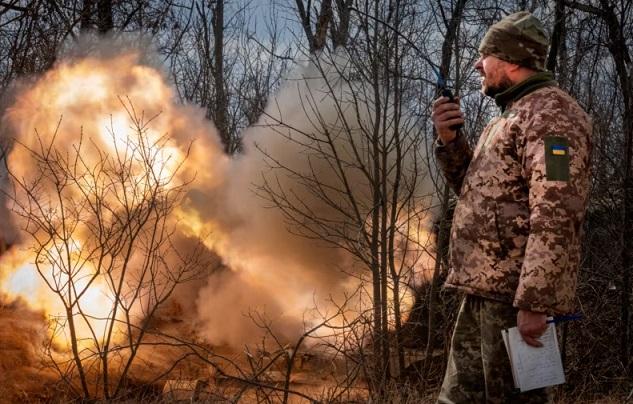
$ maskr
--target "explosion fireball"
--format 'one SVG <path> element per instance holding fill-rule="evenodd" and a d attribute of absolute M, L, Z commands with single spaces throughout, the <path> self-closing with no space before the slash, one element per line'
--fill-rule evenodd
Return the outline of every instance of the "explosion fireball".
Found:
<path fill-rule="evenodd" d="M 6 187 L 7 203 L 20 235 L 15 247 L 0 260 L 0 283 L 3 295 L 24 300 L 33 309 L 48 314 L 56 356 L 74 353 L 75 361 L 94 359 L 87 373 L 108 367 L 100 353 L 121 346 L 120 366 L 125 368 L 126 358 L 134 355 L 138 335 L 144 331 L 144 320 L 156 314 L 163 303 L 176 300 L 189 309 L 181 314 L 208 343 L 239 346 L 257 339 L 260 331 L 245 315 L 257 309 L 271 319 L 273 329 L 282 339 L 293 340 L 312 320 L 305 314 L 312 308 L 353 293 L 366 278 L 353 269 L 359 262 L 344 248 L 335 248 L 323 240 L 301 237 L 289 228 L 284 214 L 253 194 L 253 184 L 262 184 L 262 176 L 271 169 L 271 162 L 283 162 L 296 170 L 322 171 L 325 186 L 336 180 L 325 163 L 306 158 L 300 149 L 307 144 L 287 142 L 289 138 L 320 131 L 315 122 L 329 122 L 341 128 L 341 117 L 332 96 L 310 94 L 311 106 L 306 107 L 305 95 L 328 87 L 315 64 L 302 65 L 270 104 L 258 124 L 245 132 L 245 154 L 232 159 L 224 154 L 215 130 L 199 108 L 180 104 L 159 69 L 145 63 L 140 52 L 132 51 L 116 56 L 89 57 L 58 62 L 57 66 L 20 92 L 14 104 L 5 112 L 6 133 L 14 141 L 7 161 L 12 185 Z M 412 267 L 411 280 L 432 265 L 431 213 L 426 212 L 434 197 L 429 179 L 415 186 L 423 197 L 404 216 L 416 211 L 417 223 L 399 231 L 419 246 L 403 248 L 402 265 Z M 301 199 L 300 189 L 291 185 L 297 178 L 276 175 L 275 182 L 293 189 L 294 197 Z M 355 179 L 360 199 L 368 197 L 356 167 L 350 167 L 350 178 Z M 361 112 L 344 112 L 351 121 L 371 118 L 371 106 Z M 306 204 L 318 214 L 337 219 L 331 208 Z M 411 300 L 404 289 L 398 299 Z M 360 297 L 356 309 L 364 304 Z M 315 200 L 310 194 L 304 200 Z"/>

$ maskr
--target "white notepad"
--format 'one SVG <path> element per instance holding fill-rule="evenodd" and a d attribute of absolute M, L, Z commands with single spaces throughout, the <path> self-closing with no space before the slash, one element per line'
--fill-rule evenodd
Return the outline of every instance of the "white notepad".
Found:
<path fill-rule="evenodd" d="M 561 384 L 565 382 L 564 372 L 554 323 L 550 323 L 546 331 L 539 339 L 543 347 L 533 347 L 524 342 L 516 326 L 502 332 L 503 340 L 509 355 L 515 386 L 522 392 L 553 385 Z"/>

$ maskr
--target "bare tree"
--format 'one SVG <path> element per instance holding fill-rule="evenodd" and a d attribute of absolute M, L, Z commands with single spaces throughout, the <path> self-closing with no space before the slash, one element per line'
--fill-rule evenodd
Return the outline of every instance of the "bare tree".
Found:
<path fill-rule="evenodd" d="M 403 35 L 439 66 L 459 96 L 467 119 L 461 134 L 475 143 L 482 127 L 497 110 L 489 100 L 478 94 L 479 82 L 471 66 L 477 55 L 477 46 L 487 27 L 508 13 L 527 8 L 543 20 L 553 39 L 546 66 L 555 73 L 560 85 L 574 95 L 595 120 L 593 187 L 587 223 L 587 241 L 578 290 L 579 308 L 587 315 L 582 324 L 565 326 L 564 341 L 569 378 L 565 392 L 571 397 L 589 397 L 593 386 L 610 392 L 631 366 L 631 262 L 633 217 L 631 41 L 633 37 L 630 0 L 483 1 L 415 0 L 406 1 L 298 0 L 273 4 L 263 31 L 255 2 L 198 1 L 14 0 L 0 2 L 0 87 L 7 89 L 16 78 L 35 76 L 51 67 L 66 49 L 73 50 L 78 38 L 139 32 L 153 39 L 182 102 L 200 105 L 216 125 L 228 154 L 241 152 L 242 130 L 260 120 L 277 129 L 312 166 L 300 173 L 266 149 L 271 167 L 261 192 L 284 210 L 291 230 L 344 249 L 357 260 L 354 275 L 364 284 L 373 306 L 371 311 L 359 310 L 358 317 L 329 347 L 344 356 L 352 369 L 372 380 L 372 395 L 379 397 L 381 386 L 404 369 L 403 346 L 426 350 L 426 387 L 433 387 L 442 366 L 429 360 L 446 348 L 453 319 L 455 298 L 439 289 L 447 270 L 445 255 L 452 198 L 434 176 L 442 198 L 437 251 L 424 251 L 428 244 L 412 236 L 425 216 L 418 204 L 422 196 L 413 191 L 425 170 L 434 175 L 422 155 L 432 147 L 432 130 L 427 121 L 429 106 L 436 93 L 434 73 Z M 86 244 L 80 250 L 68 235 L 90 224 L 78 220 L 63 233 L 55 214 L 88 212 L 91 204 L 84 196 L 52 213 L 22 199 L 22 212 L 49 216 L 30 223 L 33 234 L 39 237 L 49 229 L 57 231 L 52 239 L 40 238 L 43 248 L 58 240 L 40 265 L 43 273 L 55 262 L 57 270 L 50 284 L 64 297 L 73 321 L 60 317 L 58 332 L 93 322 L 112 324 L 79 312 L 86 277 L 74 277 L 73 268 L 89 269 Z M 75 350 L 83 369 L 74 360 L 59 367 L 61 375 L 82 394 L 80 371 L 87 381 L 108 363 L 110 395 L 115 394 L 123 359 L 130 357 L 134 339 L 120 344 L 113 325 L 111 342 L 91 351 L 79 343 Z M 309 78 L 301 88 L 301 106 L 309 126 L 300 126 L 275 114 L 274 99 L 262 117 L 265 106 L 286 75 L 296 85 L 288 71 L 293 60 L 300 53 L 312 59 L 315 75 L 327 78 L 318 84 Z M 29 189 L 33 200 L 58 193 L 54 180 L 65 191 L 97 174 L 79 173 L 81 158 L 43 152 L 56 149 L 49 144 L 32 148 L 47 171 L 38 184 L 22 182 L 22 195 Z M 393 296 L 403 296 L 424 254 L 437 257 L 430 281 L 415 289 L 419 304 L 407 322 L 423 324 L 412 333 L 422 337 L 411 343 L 399 331 L 408 308 Z M 125 318 L 128 297 L 139 304 L 152 296 L 143 292 L 134 300 L 127 294 L 128 286 L 117 290 L 115 270 L 107 290 L 120 296 L 117 312 Z M 123 251 L 124 236 L 101 244 L 113 251 Z M 134 321 L 126 335 L 139 336 L 147 323 Z M 156 192 L 154 210 L 166 209 L 162 192 Z M 63 280 L 71 275 L 79 282 L 71 294 Z M 128 220 L 150 213 L 149 208 L 129 211 Z M 322 111 L 324 99 L 332 102 L 334 113 Z M 89 287 L 108 277 L 103 269 Z M 179 263 L 168 263 L 178 269 L 188 258 L 183 256 Z M 288 187 L 290 176 L 300 188 Z M 89 150 L 90 142 L 84 141 L 80 150 Z M 70 266 L 81 258 L 87 265 Z M 103 160 L 101 171 L 105 172 L 108 160 Z M 105 361 L 98 352 L 107 352 Z"/>
<path fill-rule="evenodd" d="M 114 27 L 113 18 L 113 9 L 111 0 L 83 0 L 83 4 L 81 5 L 80 22 L 80 29 L 83 31 L 89 31 L 96 25 L 97 29 L 100 34 L 105 34 L 111 31 Z"/>
<path fill-rule="evenodd" d="M 178 167 L 182 162 L 168 162 L 178 157 L 165 155 L 163 149 L 165 138 L 153 139 L 146 133 L 153 118 L 146 119 L 135 111 L 129 101 L 122 101 L 134 126 L 132 134 L 124 141 L 111 129 L 112 140 L 117 152 L 112 154 L 99 150 L 97 145 L 82 136 L 70 150 L 56 142 L 56 134 L 47 139 L 38 135 L 36 145 L 17 143 L 15 149 L 28 154 L 36 164 L 31 175 L 24 177 L 11 174 L 16 193 L 10 196 L 23 223 L 23 229 L 30 237 L 35 258 L 34 263 L 42 279 L 63 305 L 65 312 L 53 323 L 52 335 L 60 337 L 70 348 L 70 359 L 51 354 L 51 360 L 62 378 L 77 395 L 87 399 L 94 397 L 113 398 L 119 396 L 125 388 L 128 374 L 147 335 L 152 318 L 171 295 L 177 285 L 200 276 L 210 265 L 201 258 L 202 242 L 184 251 L 174 246 L 174 223 L 170 222 L 170 215 L 182 197 L 187 184 L 177 179 Z M 107 307 L 91 307 L 86 299 L 97 291 L 104 297 Z"/>
<path fill-rule="evenodd" d="M 630 11 L 633 4 L 630 0 L 617 3 L 606 0 L 600 0 L 599 6 L 572 1 L 565 2 L 568 6 L 583 11 L 601 19 L 607 31 L 607 36 L 604 44 L 611 54 L 620 86 L 621 103 L 623 107 L 622 111 L 623 157 L 621 161 L 621 174 L 620 178 L 622 195 L 619 208 L 622 213 L 620 240 L 621 247 L 620 256 L 622 268 L 621 297 L 621 314 L 622 328 L 620 341 L 621 359 L 626 368 L 631 364 L 630 357 L 631 335 L 632 331 L 631 322 L 631 290 L 633 286 L 631 280 L 631 274 L 633 270 L 633 240 L 630 236 L 633 226 L 633 76 L 630 39 L 626 37 L 625 23 L 630 17 Z"/>
<path fill-rule="evenodd" d="M 433 199 L 424 156 L 420 155 L 423 133 L 406 107 L 412 99 L 412 82 L 406 79 L 413 55 L 410 46 L 404 44 L 400 30 L 406 32 L 414 27 L 414 14 L 411 2 L 394 2 L 390 8 L 377 2 L 368 2 L 363 10 L 358 10 L 348 31 L 356 33 L 346 46 L 330 52 L 323 48 L 311 58 L 311 67 L 296 83 L 307 126 L 290 121 L 271 108 L 263 123 L 284 137 L 308 160 L 308 169 L 299 169 L 261 147 L 273 171 L 264 177 L 260 193 L 283 212 L 293 232 L 323 241 L 346 251 L 357 261 L 358 268 L 352 270 L 367 287 L 371 305 L 371 340 L 363 340 L 370 345 L 372 353 L 366 356 L 370 390 L 373 397 L 381 397 L 391 377 L 403 374 L 404 363 L 401 333 L 403 312 L 401 302 L 423 257 L 429 253 L 431 239 L 423 236 L 430 222 L 430 209 Z M 298 7 L 304 29 L 308 26 L 308 10 Z M 316 40 L 308 46 L 312 53 L 320 42 Z M 313 35 L 317 39 L 319 23 Z M 321 11 L 329 6 L 321 4 Z"/>

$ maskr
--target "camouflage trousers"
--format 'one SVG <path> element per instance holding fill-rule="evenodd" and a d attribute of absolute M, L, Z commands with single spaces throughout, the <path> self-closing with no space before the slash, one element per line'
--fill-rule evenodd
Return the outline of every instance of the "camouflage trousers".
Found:
<path fill-rule="evenodd" d="M 501 330 L 516 326 L 517 309 L 508 304 L 470 295 L 466 295 L 462 301 L 452 338 L 447 368 L 439 397 L 437 403 L 546 403 L 551 401 L 548 389 L 541 389 L 520 393 L 514 386 L 508 355 L 501 334 Z"/>

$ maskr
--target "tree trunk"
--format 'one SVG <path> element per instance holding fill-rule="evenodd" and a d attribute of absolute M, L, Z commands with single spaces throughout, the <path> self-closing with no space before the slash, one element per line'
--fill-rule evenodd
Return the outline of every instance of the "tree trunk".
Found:
<path fill-rule="evenodd" d="M 113 19 L 112 0 L 98 0 L 97 7 L 98 17 L 97 26 L 99 34 L 104 34 L 110 32 L 113 28 Z"/>
<path fill-rule="evenodd" d="M 94 0 L 84 0 L 83 3 L 80 16 L 80 30 L 83 32 L 91 30 L 93 28 L 92 21 L 92 17 L 94 6 Z"/>
<path fill-rule="evenodd" d="M 331 35 L 334 48 L 341 46 L 346 46 L 349 35 L 349 26 L 351 11 L 351 7 L 353 3 L 353 0 L 336 0 L 337 12 L 339 19 L 338 24 L 335 24 L 333 20 L 331 24 Z"/>
<path fill-rule="evenodd" d="M 450 191 L 448 184 L 445 184 L 442 194 L 442 208 L 437 239 L 437 248 L 433 276 L 431 281 L 429 293 L 427 333 L 427 343 L 425 351 L 425 359 L 423 377 L 425 381 L 431 368 L 430 360 L 434 348 L 436 321 L 436 306 L 438 298 L 439 281 L 441 265 L 443 258 L 442 254 L 447 250 L 447 246 L 449 239 L 445 233 L 449 227 L 448 218 Z"/>
<path fill-rule="evenodd" d="M 620 233 L 620 241 L 622 248 L 620 252 L 620 260 L 622 267 L 622 280 L 620 296 L 621 302 L 621 324 L 620 345 L 621 361 L 628 369 L 631 365 L 630 357 L 631 347 L 631 272 L 633 272 L 633 239 L 630 235 L 633 231 L 633 89 L 633 78 L 627 68 L 632 62 L 624 32 L 624 22 L 619 20 L 614 7 L 608 0 L 599 0 L 600 7 L 579 3 L 575 1 L 565 1 L 567 6 L 592 14 L 602 19 L 607 29 L 608 35 L 606 46 L 612 56 L 620 84 L 623 107 L 622 126 L 625 146 L 621 170 L 622 197 L 620 210 L 622 217 L 622 225 Z"/>
<path fill-rule="evenodd" d="M 77 339 L 74 315 L 72 311 L 72 305 L 66 308 L 66 319 L 68 323 L 68 327 L 70 332 L 70 337 L 71 347 L 73 355 L 73 359 L 78 371 L 83 393 L 84 395 L 84 399 L 89 400 L 90 398 L 90 391 L 88 387 L 86 376 L 80 354 L 78 344 L 78 339 Z M 72 298 L 69 298 L 69 301 L 72 301 Z"/>
<path fill-rule="evenodd" d="M 308 7 L 306 8 L 302 0 L 296 0 L 297 11 L 299 14 L 300 21 L 308 41 L 310 54 L 313 54 L 322 49 L 326 43 L 328 28 L 333 16 L 332 5 L 332 0 L 322 0 L 320 11 L 316 21 L 314 31 L 312 29 L 311 12 L 310 7 L 312 1 L 308 1 Z"/>
<path fill-rule="evenodd" d="M 226 152 L 230 154 L 235 150 L 228 127 L 228 102 L 225 90 L 224 69 L 224 0 L 218 0 L 213 11 L 212 22 L 214 38 L 213 62 L 213 76 L 215 92 L 215 98 L 213 102 L 214 112 L 214 122 L 219 133 Z"/>
<path fill-rule="evenodd" d="M 601 8 L 601 15 L 604 20 L 608 30 L 608 40 L 607 47 L 612 55 L 620 83 L 624 109 L 622 119 L 624 140 L 625 146 L 622 171 L 622 187 L 623 193 L 622 210 L 622 223 L 621 240 L 622 244 L 621 259 L 623 269 L 621 295 L 621 316 L 622 328 L 620 345 L 622 362 L 627 369 L 630 365 L 631 317 L 631 272 L 633 272 L 633 238 L 631 234 L 633 230 L 633 169 L 632 165 L 633 149 L 633 89 L 631 88 L 632 80 L 626 67 L 631 65 L 631 58 L 623 32 L 623 24 L 618 18 L 612 5 L 606 0 L 600 0 Z"/>
<path fill-rule="evenodd" d="M 551 38 L 550 50 L 547 58 L 546 68 L 553 73 L 556 73 L 557 62 L 565 47 L 566 29 L 566 25 L 565 21 L 566 17 L 564 0 L 556 0 L 555 13 L 555 19 L 554 26 Z M 560 74 L 556 77 L 565 77 L 566 73 L 564 64 L 561 64 L 561 69 Z"/>
<path fill-rule="evenodd" d="M 435 268 L 430 286 L 428 309 L 428 326 L 427 343 L 425 361 L 425 369 L 429 369 L 430 363 L 429 363 L 434 347 L 434 336 L 436 313 L 436 303 L 439 298 L 438 294 L 440 269 L 443 258 L 440 254 L 447 250 L 447 244 L 449 239 L 444 233 L 448 227 L 447 221 L 449 220 L 447 216 L 449 203 L 450 193 L 448 185 L 445 185 L 442 194 L 442 212 L 439 229 Z M 443 76 L 447 77 L 450 70 L 452 55 L 459 27 L 467 0 L 458 0 L 452 13 L 450 21 L 446 23 L 446 32 L 442 48 L 440 71 Z"/>

